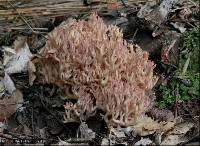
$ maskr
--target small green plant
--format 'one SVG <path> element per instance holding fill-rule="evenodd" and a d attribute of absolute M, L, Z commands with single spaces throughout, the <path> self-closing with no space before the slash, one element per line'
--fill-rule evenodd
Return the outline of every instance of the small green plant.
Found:
<path fill-rule="evenodd" d="M 200 36 L 199 32 L 199 28 L 195 28 L 183 34 L 181 39 L 182 41 L 181 47 L 182 49 L 180 55 L 179 65 L 177 70 L 176 70 L 174 75 L 169 82 L 167 86 L 161 86 L 160 89 L 160 97 L 156 102 L 156 106 L 162 108 L 167 108 L 171 106 L 175 101 L 177 98 L 177 100 L 186 101 L 199 98 L 200 96 L 200 86 L 199 88 L 200 80 L 200 62 L 199 64 L 200 58 L 200 54 L 199 40 Z"/>

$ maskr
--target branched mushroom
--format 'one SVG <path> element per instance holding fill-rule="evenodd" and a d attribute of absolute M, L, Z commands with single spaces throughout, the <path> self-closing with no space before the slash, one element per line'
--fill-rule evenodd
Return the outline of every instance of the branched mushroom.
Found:
<path fill-rule="evenodd" d="M 46 44 L 42 49 L 40 53 L 41 72 L 43 77 L 43 83 L 51 83 L 55 84 L 66 91 L 66 94 L 70 88 L 73 94 L 78 99 L 77 103 L 69 105 L 68 102 L 65 107 L 67 111 L 68 118 L 71 118 L 71 113 L 68 111 L 72 112 L 78 116 L 90 117 L 95 113 L 96 109 L 100 109 L 105 112 L 104 118 L 107 124 L 114 126 L 121 125 L 125 126 L 133 124 L 135 120 L 146 112 L 151 104 L 151 98 L 147 94 L 153 87 L 156 81 L 154 74 L 153 76 L 154 63 L 148 60 L 148 53 L 142 50 L 139 46 L 130 44 L 123 40 L 123 35 L 117 26 L 106 26 L 101 18 L 99 18 L 96 14 L 92 14 L 88 21 L 84 20 L 78 20 L 80 21 L 73 20 L 66 24 L 63 24 L 53 30 L 48 36 L 48 40 Z"/>

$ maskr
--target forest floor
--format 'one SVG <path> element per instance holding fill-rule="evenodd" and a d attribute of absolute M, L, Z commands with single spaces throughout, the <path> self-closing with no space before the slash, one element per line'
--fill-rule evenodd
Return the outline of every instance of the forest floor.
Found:
<path fill-rule="evenodd" d="M 122 0 L 123 6 L 116 10 L 113 4 L 112 11 L 106 12 L 99 11 L 98 14 L 104 21 L 108 25 L 117 25 L 122 31 L 125 40 L 130 43 L 137 44 L 143 49 L 149 53 L 150 59 L 157 65 L 153 73 L 159 78 L 153 89 L 154 97 L 154 103 L 152 108 L 145 114 L 148 116 L 135 126 L 112 128 L 108 128 L 99 111 L 94 116 L 89 118 L 84 121 L 78 121 L 67 123 L 63 122 L 64 120 L 63 115 L 65 112 L 64 106 L 67 99 L 57 86 L 49 84 L 39 84 L 32 73 L 36 72 L 34 68 L 27 65 L 30 61 L 46 43 L 46 35 L 63 22 L 72 18 L 79 19 L 87 19 L 90 12 L 77 14 L 66 14 L 40 20 L 36 17 L 31 18 L 22 14 L 17 14 L 17 18 L 11 20 L 6 25 L 0 21 L 0 124 L 0 144 L 35 144 L 76 145 L 115 145 L 119 144 L 128 145 L 200 145 L 199 134 L 200 92 L 200 66 L 199 21 L 200 17 L 198 1 L 187 0 L 179 1 L 166 10 L 167 16 L 163 20 L 158 7 L 166 0 L 157 3 L 145 2 L 134 4 L 124 3 L 128 1 Z M 13 7 L 13 11 L 17 11 L 18 3 L 4 2 L 4 6 L 0 5 L 0 11 L 7 10 L 6 5 Z M 18 18 L 21 24 L 23 21 L 23 26 L 13 26 L 13 24 L 18 24 Z M 143 8 L 149 11 L 148 14 L 141 13 Z M 23 48 L 18 47 L 23 45 Z"/>

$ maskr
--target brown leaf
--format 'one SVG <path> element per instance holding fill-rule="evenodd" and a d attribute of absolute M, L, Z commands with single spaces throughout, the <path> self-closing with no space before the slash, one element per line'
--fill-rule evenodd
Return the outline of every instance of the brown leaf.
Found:
<path fill-rule="evenodd" d="M 17 52 L 18 49 L 24 48 L 27 40 L 28 39 L 24 36 L 20 36 L 22 37 L 18 37 L 14 42 L 14 48 Z"/>
<path fill-rule="evenodd" d="M 3 97 L 5 98 L 2 100 L 0 100 L 0 121 L 2 121 L 11 116 L 16 110 L 16 104 L 11 100 L 7 97 Z"/>
<path fill-rule="evenodd" d="M 133 127 L 135 129 L 135 133 L 140 136 L 146 136 L 152 134 L 157 130 L 160 129 L 160 124 L 156 121 L 155 121 L 149 117 L 145 116 L 141 118 L 140 118 Z"/>
<path fill-rule="evenodd" d="M 194 125 L 195 124 L 191 123 L 185 122 L 187 123 L 183 123 L 176 125 L 172 131 L 168 133 L 168 134 L 164 139 L 161 144 L 162 145 L 177 145 L 183 142 L 187 141 L 187 137 L 185 137 L 185 135 Z"/>
<path fill-rule="evenodd" d="M 21 107 L 21 103 L 23 102 L 23 96 L 21 92 L 21 91 L 16 89 L 15 92 L 14 90 L 11 96 L 7 96 L 0 100 L 0 121 L 2 121 L 9 117 L 14 113 L 15 113 L 18 108 Z"/>

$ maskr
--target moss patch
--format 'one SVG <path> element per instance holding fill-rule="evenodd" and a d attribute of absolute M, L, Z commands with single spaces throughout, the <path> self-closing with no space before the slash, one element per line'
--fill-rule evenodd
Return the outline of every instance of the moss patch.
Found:
<path fill-rule="evenodd" d="M 200 36 L 199 32 L 199 28 L 195 28 L 190 31 L 186 32 L 182 35 L 181 42 L 181 50 L 178 69 L 176 70 L 174 75 L 169 82 L 167 86 L 161 86 L 160 89 L 160 97 L 157 99 L 156 104 L 157 107 L 166 108 L 170 107 L 175 101 L 177 98 L 177 100 L 186 101 L 196 99 L 200 97 L 200 86 L 199 88 L 200 80 L 200 53 L 199 40 Z"/>
<path fill-rule="evenodd" d="M 7 34 L 0 36 L 0 46 L 7 46 L 11 45 L 13 41 L 12 36 L 12 35 L 8 33 L 9 34 Z"/>

